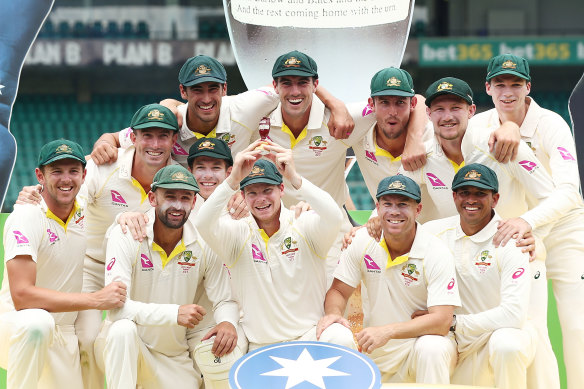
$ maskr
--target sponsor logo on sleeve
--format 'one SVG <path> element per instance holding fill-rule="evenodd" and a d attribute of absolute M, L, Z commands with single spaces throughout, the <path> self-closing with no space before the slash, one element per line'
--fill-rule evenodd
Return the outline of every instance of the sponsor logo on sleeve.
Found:
<path fill-rule="evenodd" d="M 17 244 L 28 244 L 29 242 L 28 238 L 18 230 L 14 230 L 13 233 Z"/>
<path fill-rule="evenodd" d="M 378 162 L 374 152 L 367 150 L 365 150 L 365 155 L 368 160 L 376 164 L 377 166 Z"/>
<path fill-rule="evenodd" d="M 146 254 L 141 254 L 141 259 L 142 271 L 152 271 L 153 269 L 153 264 Z"/>
<path fill-rule="evenodd" d="M 182 146 L 177 143 L 179 142 L 175 142 L 172 148 L 172 153 L 175 155 L 188 155 L 188 153 Z"/>
<path fill-rule="evenodd" d="M 527 160 L 523 160 L 519 162 L 520 166 L 521 166 L 530 173 L 533 173 L 538 167 L 538 166 L 535 162 Z"/>
<path fill-rule="evenodd" d="M 267 262 L 263 254 L 259 248 L 254 244 L 252 244 L 252 257 L 254 262 L 259 263 L 267 263 Z"/>
<path fill-rule="evenodd" d="M 49 243 L 52 245 L 56 242 L 60 240 L 58 235 L 49 229 L 47 229 L 48 239 L 49 237 Z"/>
<path fill-rule="evenodd" d="M 524 268 L 518 268 L 518 270 L 513 273 L 512 278 L 515 280 L 519 278 L 524 274 L 525 270 Z"/>
<path fill-rule="evenodd" d="M 116 261 L 116 259 L 117 258 L 113 257 L 108 264 L 106 268 L 109 272 L 112 269 Z"/>
<path fill-rule="evenodd" d="M 435 174 L 431 173 L 426 173 L 426 175 L 433 189 L 448 189 L 446 186 Z"/>
<path fill-rule="evenodd" d="M 562 147 L 557 147 L 557 149 L 564 160 L 568 160 L 575 161 L 575 159 L 572 155 L 566 148 Z"/>
<path fill-rule="evenodd" d="M 372 107 L 368 104 L 367 104 L 362 111 L 362 117 L 364 117 L 372 113 L 373 112 Z"/>
<path fill-rule="evenodd" d="M 370 256 L 366 254 L 363 259 L 367 270 L 367 272 L 377 273 L 381 273 L 381 269 L 380 268 L 376 263 Z"/>
<path fill-rule="evenodd" d="M 121 194 L 118 191 L 114 190 L 110 190 L 111 194 L 112 204 L 115 205 L 124 207 L 128 207 L 128 206 L 125 200 Z"/>

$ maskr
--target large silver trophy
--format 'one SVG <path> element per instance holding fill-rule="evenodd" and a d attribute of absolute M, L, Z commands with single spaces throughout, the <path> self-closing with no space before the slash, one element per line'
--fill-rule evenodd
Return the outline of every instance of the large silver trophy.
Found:
<path fill-rule="evenodd" d="M 280 55 L 293 50 L 305 52 L 314 58 L 318 65 L 320 82 L 337 97 L 347 102 L 365 99 L 369 94 L 369 82 L 374 73 L 383 68 L 391 66 L 399 67 L 404 53 L 414 7 L 414 0 L 223 0 L 230 37 L 239 69 L 248 88 L 254 88 L 271 83 L 271 72 L 274 61 Z"/>

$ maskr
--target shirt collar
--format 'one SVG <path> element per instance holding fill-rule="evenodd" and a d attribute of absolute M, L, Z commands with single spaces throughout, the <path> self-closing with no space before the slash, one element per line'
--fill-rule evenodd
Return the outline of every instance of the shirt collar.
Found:
<path fill-rule="evenodd" d="M 325 113 L 325 107 L 324 103 L 315 96 L 317 95 L 313 95 L 313 98 L 308 123 L 306 127 L 308 130 L 312 130 L 321 128 L 324 124 L 326 127 L 326 123 L 323 123 L 324 119 Z M 282 107 L 280 102 L 277 107 L 270 115 L 270 125 L 276 127 L 282 127 L 283 120 L 282 115 Z"/>
<path fill-rule="evenodd" d="M 43 198 L 40 204 L 41 208 L 45 214 L 47 218 L 53 220 L 61 226 L 66 233 L 69 222 L 73 219 L 75 215 L 81 208 L 76 199 L 74 202 L 73 208 L 66 221 L 64 222 L 51 211 L 48 207 Z"/>
<path fill-rule="evenodd" d="M 491 220 L 482 230 L 471 236 L 467 236 L 462 229 L 459 221 L 456 226 L 456 239 L 458 240 L 467 237 L 474 243 L 482 243 L 491 240 L 497 231 L 498 222 L 502 219 L 496 211 L 494 215 Z"/>

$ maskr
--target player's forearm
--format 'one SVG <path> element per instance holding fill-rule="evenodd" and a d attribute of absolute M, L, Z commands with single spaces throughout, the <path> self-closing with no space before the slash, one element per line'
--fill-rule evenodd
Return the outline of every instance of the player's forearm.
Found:
<path fill-rule="evenodd" d="M 343 316 L 346 308 L 347 300 L 339 291 L 331 287 L 327 292 L 325 298 L 324 307 L 325 315 L 338 315 Z"/>
<path fill-rule="evenodd" d="M 407 126 L 406 144 L 409 144 L 411 142 L 423 144 L 423 140 L 426 129 L 426 126 L 428 122 L 428 117 L 426 112 L 425 99 L 420 95 L 416 95 L 417 103 L 413 111 L 410 116 Z"/>
<path fill-rule="evenodd" d="M 425 335 L 435 335 L 446 336 L 452 323 L 453 313 L 443 313 L 431 312 L 425 315 L 419 316 L 409 321 L 397 323 L 393 323 L 388 326 L 391 330 L 392 335 L 391 336 L 392 339 L 402 339 L 413 338 Z M 452 308 L 449 312 L 453 312 L 453 306 L 447 306 Z"/>
<path fill-rule="evenodd" d="M 145 326 L 161 326 L 178 325 L 177 322 L 179 305 L 175 304 L 164 304 L 146 303 L 134 301 L 127 299 L 123 308 L 116 309 L 108 311 L 108 316 L 111 321 L 126 319 L 134 321 L 137 324 Z"/>
<path fill-rule="evenodd" d="M 98 301 L 94 295 L 86 293 L 67 293 L 35 286 L 30 286 L 18 291 L 12 291 L 12 297 L 16 310 L 29 309 L 42 309 L 52 313 L 61 312 L 70 312 L 91 309 L 96 309 L 98 306 Z"/>

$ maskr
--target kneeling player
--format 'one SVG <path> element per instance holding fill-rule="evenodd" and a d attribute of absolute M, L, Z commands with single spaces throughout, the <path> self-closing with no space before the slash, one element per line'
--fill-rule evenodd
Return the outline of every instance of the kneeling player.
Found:
<path fill-rule="evenodd" d="M 514 244 L 496 247 L 493 243 L 493 238 L 497 231 L 497 226 L 501 218 L 494 209 L 499 199 L 497 174 L 492 170 L 481 164 L 470 164 L 460 169 L 453 179 L 452 187 L 454 200 L 459 215 L 426 223 L 423 228 L 436 234 L 455 254 L 456 271 L 460 286 L 462 306 L 456 310 L 456 322 L 454 326 L 459 352 L 459 361 L 452 379 L 453 383 L 494 386 L 504 389 L 526 389 L 527 368 L 534 358 L 538 335 L 527 318 L 530 297 L 531 283 L 528 254 Z"/>
<path fill-rule="evenodd" d="M 201 340 L 214 339 L 211 345 L 195 350 L 195 360 L 205 379 L 207 388 L 227 388 L 228 371 L 232 364 L 245 350 L 245 337 L 237 334 L 239 307 L 232 297 L 227 273 L 223 270 L 222 263 L 201 239 L 188 217 L 195 203 L 195 196 L 199 189 L 194 177 L 185 169 L 178 165 L 171 165 L 162 169 L 155 175 L 149 200 L 154 209 L 150 211 L 146 239 L 142 242 L 135 241 L 130 234 L 123 235 L 120 226 L 115 227 L 109 239 L 107 251 L 106 283 L 122 279 L 128 286 L 132 299 L 127 301 L 123 308 L 110 311 L 96 348 L 96 356 L 103 355 L 108 388 L 132 388 L 139 384 L 144 387 L 167 388 L 180 381 L 185 387 L 198 388 L 201 383 L 200 373 L 195 371 L 189 353 Z M 200 303 L 208 298 L 212 303 L 216 325 L 204 333 L 197 326 L 207 313 Z"/>
<path fill-rule="evenodd" d="M 450 375 L 456 363 L 456 345 L 449 331 L 453 317 L 454 306 L 460 305 L 453 260 L 448 248 L 439 240 L 422 230 L 415 221 L 421 210 L 419 186 L 409 178 L 402 176 L 392 176 L 383 179 L 379 184 L 376 195 L 378 213 L 380 217 L 383 234 L 379 243 L 367 234 L 366 228 L 359 230 L 352 243 L 343 254 L 334 275 L 335 279 L 326 296 L 325 305 L 325 315 L 319 322 L 317 333 L 321 338 L 331 339 L 335 343 L 354 346 L 348 322 L 343 316 L 348 298 L 362 280 L 368 295 L 369 304 L 364 310 L 364 329 L 356 335 L 360 348 L 370 355 L 381 371 L 383 382 L 415 382 L 435 384 L 449 384 Z M 411 318 L 415 311 L 428 309 L 429 315 Z M 328 332 L 334 329 L 336 334 L 332 336 Z"/>

